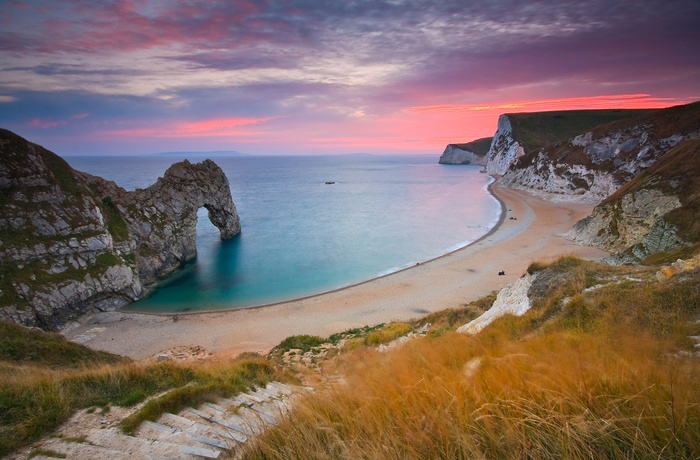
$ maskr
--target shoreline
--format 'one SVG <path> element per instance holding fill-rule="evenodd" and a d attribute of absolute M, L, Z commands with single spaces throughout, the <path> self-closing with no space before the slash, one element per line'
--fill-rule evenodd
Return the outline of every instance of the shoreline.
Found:
<path fill-rule="evenodd" d="M 86 315 L 62 331 L 67 338 L 93 348 L 127 356 L 138 360 L 151 358 L 166 350 L 181 346 L 199 346 L 219 356 L 234 356 L 242 352 L 266 353 L 288 336 L 305 334 L 325 336 L 355 327 L 416 318 L 432 312 L 460 306 L 487 295 L 520 277 L 533 260 L 550 260 L 563 255 L 574 255 L 588 259 L 598 259 L 608 254 L 604 251 L 575 245 L 561 237 L 580 219 L 589 215 L 593 208 L 592 204 L 552 202 L 526 192 L 501 186 L 497 179 L 488 185 L 489 192 L 501 205 L 501 216 L 493 228 L 483 236 L 464 247 L 392 273 L 355 284 L 294 300 L 242 309 L 163 314 L 116 311 Z M 505 271 L 506 276 L 499 276 L 498 271 Z"/>
<path fill-rule="evenodd" d="M 130 313 L 144 315 L 167 316 L 171 317 L 175 315 L 193 315 L 241 310 L 265 308 L 300 301 L 306 300 L 356 287 L 409 270 L 413 269 L 418 266 L 432 262 L 451 255 L 480 242 L 482 240 L 488 237 L 498 229 L 503 224 L 507 210 L 505 204 L 494 192 L 492 188 L 497 179 L 495 177 L 486 187 L 487 192 L 497 201 L 500 207 L 500 217 L 489 231 L 475 240 L 465 245 L 426 260 L 418 262 L 412 265 L 403 267 L 387 273 L 355 283 L 300 297 L 264 304 L 228 309 L 224 308 L 220 309 L 198 310 L 192 311 L 170 312 L 161 312 L 137 310 L 118 310 L 123 313 Z"/>

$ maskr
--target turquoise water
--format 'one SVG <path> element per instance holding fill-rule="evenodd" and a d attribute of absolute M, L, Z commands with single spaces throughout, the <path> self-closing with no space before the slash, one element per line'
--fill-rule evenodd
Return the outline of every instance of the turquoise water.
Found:
<path fill-rule="evenodd" d="M 200 209 L 197 231 L 198 257 L 146 298 L 129 306 L 130 310 L 166 312 L 177 312 L 247 307 L 268 304 L 320 293 L 374 278 L 450 252 L 479 238 L 495 225 L 500 215 L 500 205 L 486 190 L 490 177 L 479 172 L 480 167 L 438 165 L 436 156 L 420 155 L 377 156 L 371 155 L 299 156 L 212 158 L 222 167 L 231 184 L 233 198 L 241 219 L 242 233 L 230 241 L 220 241 L 218 230 L 208 221 L 206 210 Z M 122 157 L 67 157 L 73 167 L 112 180 L 129 190 L 150 185 L 174 162 L 182 159 L 171 156 L 126 156 Z"/>

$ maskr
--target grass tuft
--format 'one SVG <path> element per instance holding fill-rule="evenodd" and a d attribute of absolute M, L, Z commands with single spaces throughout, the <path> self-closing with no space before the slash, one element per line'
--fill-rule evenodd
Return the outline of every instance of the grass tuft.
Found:
<path fill-rule="evenodd" d="M 402 322 L 393 322 L 381 328 L 368 333 L 364 340 L 365 345 L 369 345 L 374 346 L 382 344 L 386 344 L 402 336 L 406 335 L 413 330 L 413 326 L 410 324 Z"/>
<path fill-rule="evenodd" d="M 305 352 L 315 347 L 319 346 L 326 341 L 320 337 L 308 335 L 297 335 L 288 337 L 281 342 L 276 348 L 283 351 L 288 351 L 294 349 L 300 349 Z"/>

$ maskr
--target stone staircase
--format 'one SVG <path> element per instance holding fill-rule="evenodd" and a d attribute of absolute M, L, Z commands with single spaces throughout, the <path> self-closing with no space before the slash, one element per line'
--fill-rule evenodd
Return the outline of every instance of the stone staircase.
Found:
<path fill-rule="evenodd" d="M 312 390 L 308 388 L 294 386 L 272 381 L 264 387 L 229 398 L 222 398 L 213 403 L 205 403 L 197 408 L 187 408 L 177 414 L 165 413 L 155 422 L 145 421 L 133 436 L 125 435 L 114 423 L 101 428 L 88 428 L 81 436 L 68 438 L 59 436 L 46 439 L 37 446 L 11 458 L 15 459 L 32 458 L 42 460 L 61 458 L 83 460 L 116 459 L 142 460 L 151 459 L 213 459 L 226 457 L 239 458 L 243 445 L 270 426 L 274 426 L 291 407 L 295 398 L 303 392 Z"/>

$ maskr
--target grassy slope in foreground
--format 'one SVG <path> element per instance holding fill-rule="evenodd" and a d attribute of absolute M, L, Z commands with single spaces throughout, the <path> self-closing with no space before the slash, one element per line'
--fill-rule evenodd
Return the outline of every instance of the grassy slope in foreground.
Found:
<path fill-rule="evenodd" d="M 438 328 L 395 349 L 382 352 L 361 346 L 328 362 L 326 372 L 340 372 L 348 385 L 338 385 L 307 399 L 297 407 L 291 419 L 265 435 L 246 459 L 308 458 L 309 452 L 317 459 L 358 458 L 407 459 L 444 458 L 697 458 L 700 453 L 700 381 L 697 377 L 700 366 L 689 337 L 700 333 L 700 271 L 689 272 L 660 284 L 650 268 L 611 267 L 566 257 L 549 266 L 534 264 L 529 271 L 539 273 L 529 293 L 534 307 L 522 317 L 505 316 L 474 337 L 444 330 L 444 314 Z"/>
<path fill-rule="evenodd" d="M 263 385 L 274 377 L 279 378 L 269 361 L 259 356 L 243 356 L 235 360 L 202 365 L 178 365 L 170 363 L 144 364 L 132 363 L 129 359 L 94 350 L 66 341 L 58 334 L 39 331 L 0 321 L 0 458 L 54 431 L 78 409 L 95 408 L 105 411 L 112 405 L 131 407 L 158 393 L 168 392 L 156 399 L 152 399 L 121 424 L 126 432 L 134 429 L 144 420 L 155 420 L 164 411 L 174 411 L 221 396 L 236 394 L 255 385 Z"/>

